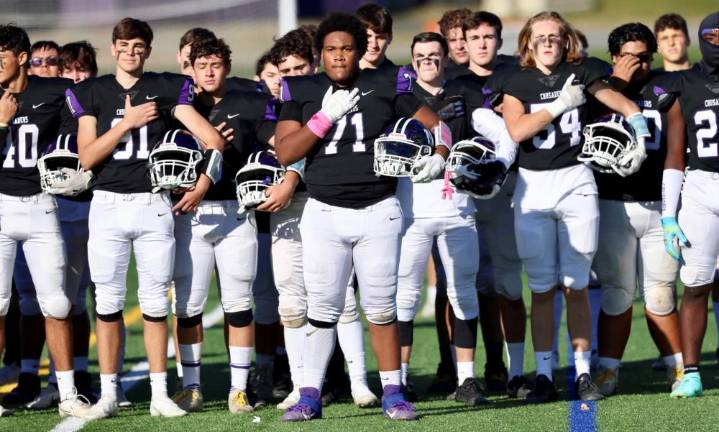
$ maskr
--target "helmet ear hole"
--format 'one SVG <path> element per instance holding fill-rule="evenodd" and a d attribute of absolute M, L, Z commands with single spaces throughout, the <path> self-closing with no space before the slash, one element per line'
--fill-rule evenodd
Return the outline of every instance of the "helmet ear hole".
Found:
<path fill-rule="evenodd" d="M 431 135 L 418 120 L 407 118 L 400 118 L 378 138 L 374 141 L 374 171 L 377 176 L 398 177 L 408 177 L 415 174 L 415 166 L 420 158 L 433 154 L 434 146 Z"/>

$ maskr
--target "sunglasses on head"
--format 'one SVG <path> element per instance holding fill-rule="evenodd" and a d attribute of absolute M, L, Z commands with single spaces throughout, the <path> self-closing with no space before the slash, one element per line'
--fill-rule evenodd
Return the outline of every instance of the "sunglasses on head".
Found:
<path fill-rule="evenodd" d="M 31 58 L 30 63 L 31 67 L 40 67 L 44 64 L 48 66 L 57 66 L 58 64 L 58 57 L 54 56 L 50 56 L 52 57 L 40 58 L 42 57 L 37 57 Z"/>

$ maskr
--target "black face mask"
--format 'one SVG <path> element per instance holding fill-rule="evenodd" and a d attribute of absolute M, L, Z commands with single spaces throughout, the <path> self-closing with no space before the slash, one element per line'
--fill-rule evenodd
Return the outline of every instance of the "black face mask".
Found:
<path fill-rule="evenodd" d="M 708 16 L 701 22 L 698 35 L 699 37 L 699 47 L 702 54 L 701 68 L 706 73 L 710 75 L 719 76 L 719 45 L 714 45 L 704 40 L 702 36 L 702 31 L 719 28 L 719 11 Z"/>

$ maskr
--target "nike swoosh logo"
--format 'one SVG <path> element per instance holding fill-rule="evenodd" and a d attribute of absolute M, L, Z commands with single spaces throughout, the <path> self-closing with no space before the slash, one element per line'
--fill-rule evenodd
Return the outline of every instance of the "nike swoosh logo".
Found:
<path fill-rule="evenodd" d="M 233 114 L 229 114 L 227 115 L 227 119 L 231 119 L 236 117 L 240 115 L 240 113 L 237 113 Z"/>
<path fill-rule="evenodd" d="M 390 217 L 389 220 L 392 221 L 400 218 L 399 216 L 397 217 Z"/>
<path fill-rule="evenodd" d="M 158 213 L 157 216 L 160 217 L 161 217 L 168 214 L 168 212 L 164 212 L 166 213 Z"/>
<path fill-rule="evenodd" d="M 44 105 L 45 103 L 43 102 L 36 105 L 34 103 L 32 106 L 33 109 L 36 109 Z"/>
<path fill-rule="evenodd" d="M 50 214 L 55 212 L 57 210 L 53 209 L 51 210 L 45 210 L 45 214 Z"/>
<path fill-rule="evenodd" d="M 374 89 L 372 90 L 370 90 L 366 92 L 361 92 L 361 95 L 364 96 L 365 96 L 375 91 Z"/>
<path fill-rule="evenodd" d="M 152 96 L 146 95 L 146 99 L 148 100 L 152 100 L 156 99 L 159 95 Z"/>
<path fill-rule="evenodd" d="M 550 360 L 551 358 L 551 356 L 547 357 L 543 357 L 543 360 L 547 361 L 545 360 Z"/>

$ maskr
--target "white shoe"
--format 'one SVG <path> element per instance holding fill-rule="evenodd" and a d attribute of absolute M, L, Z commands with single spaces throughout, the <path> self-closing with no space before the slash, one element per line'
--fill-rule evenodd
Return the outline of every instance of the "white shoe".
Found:
<path fill-rule="evenodd" d="M 436 295 L 437 291 L 436 286 L 429 286 L 427 289 L 427 293 L 424 305 L 423 306 L 418 315 L 422 318 L 434 318 L 435 314 L 435 307 Z"/>
<path fill-rule="evenodd" d="M 0 385 L 4 385 L 17 382 L 20 371 L 20 368 L 14 365 L 4 365 L 0 370 Z"/>
<path fill-rule="evenodd" d="M 0 407 L 0 417 L 4 417 L 12 415 L 12 410 L 4 408 L 1 404 Z"/>
<path fill-rule="evenodd" d="M 58 389 L 57 384 L 53 383 L 49 383 L 41 392 L 37 398 L 33 401 L 27 404 L 27 408 L 35 410 L 42 410 L 47 409 L 59 403 L 60 401 L 60 397 Z"/>
<path fill-rule="evenodd" d="M 132 406 L 132 402 L 128 400 L 119 382 L 116 389 L 116 399 L 118 407 L 123 408 L 129 407 Z"/>
<path fill-rule="evenodd" d="M 118 404 L 116 399 L 109 396 L 102 396 L 97 403 L 91 406 L 84 418 L 88 420 L 96 420 L 104 418 L 112 417 L 117 415 L 119 409 Z"/>
<path fill-rule="evenodd" d="M 286 410 L 298 403 L 300 398 L 299 389 L 294 389 L 284 400 L 277 404 L 276 408 L 280 410 Z"/>
<path fill-rule="evenodd" d="M 181 409 L 173 400 L 166 396 L 160 397 L 152 397 L 150 407 L 150 412 L 151 416 L 172 417 L 178 417 L 183 416 L 187 414 L 187 412 Z"/>
<path fill-rule="evenodd" d="M 379 400 L 373 392 L 368 388 L 366 384 L 359 382 L 353 382 L 351 386 L 352 388 L 351 392 L 353 400 L 355 405 L 361 408 L 365 408 L 377 406 L 379 404 Z"/>
<path fill-rule="evenodd" d="M 68 397 L 60 402 L 58 406 L 58 410 L 61 417 L 68 417 L 87 418 L 91 409 L 91 405 L 84 396 L 78 395 L 76 389 L 73 389 L 73 393 Z"/>

